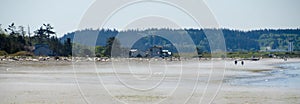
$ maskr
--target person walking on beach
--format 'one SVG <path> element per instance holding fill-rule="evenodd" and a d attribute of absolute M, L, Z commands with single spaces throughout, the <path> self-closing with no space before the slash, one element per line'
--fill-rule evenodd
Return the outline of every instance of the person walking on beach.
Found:
<path fill-rule="evenodd" d="M 241 64 L 244 65 L 244 61 L 241 61 Z"/>

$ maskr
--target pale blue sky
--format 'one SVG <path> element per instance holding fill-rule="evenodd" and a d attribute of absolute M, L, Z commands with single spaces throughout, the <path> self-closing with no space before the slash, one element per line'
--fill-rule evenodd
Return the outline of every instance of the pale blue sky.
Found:
<path fill-rule="evenodd" d="M 30 25 L 31 29 L 31 31 L 35 30 L 40 27 L 43 23 L 50 23 L 55 29 L 58 35 L 61 36 L 65 33 L 70 32 L 76 30 L 78 24 L 82 16 L 91 4 L 92 4 L 93 0 L 1 0 L 0 7 L 0 14 L 1 12 L 0 20 L 0 24 L 2 24 L 2 28 L 6 28 L 9 24 L 13 22 L 17 25 L 23 25 L 25 26 Z"/>
<path fill-rule="evenodd" d="M 222 27 L 233 29 L 240 29 L 245 30 L 267 28 L 300 28 L 300 16 L 299 12 L 300 8 L 300 0 L 205 0 L 205 2 L 214 15 L 218 22 L 221 28 Z M 0 17 L 0 24 L 2 24 L 2 28 L 7 28 L 7 24 L 8 25 L 13 22 L 17 25 L 21 25 L 25 26 L 30 25 L 32 31 L 35 30 L 44 23 L 51 23 L 54 27 L 59 37 L 66 33 L 73 31 L 77 29 L 80 22 L 81 18 L 92 4 L 95 0 L 1 0 L 0 7 L 1 16 Z M 186 27 L 194 27 L 192 23 L 191 26 Z M 98 11 L 101 13 L 101 10 Z"/>
<path fill-rule="evenodd" d="M 244 29 L 248 30 L 249 29 L 272 28 L 299 28 L 300 26 L 300 5 L 300 0 L 204 0 L 208 3 L 207 4 L 214 14 L 218 21 L 222 28 L 223 27 L 233 28 L 240 29 Z"/>

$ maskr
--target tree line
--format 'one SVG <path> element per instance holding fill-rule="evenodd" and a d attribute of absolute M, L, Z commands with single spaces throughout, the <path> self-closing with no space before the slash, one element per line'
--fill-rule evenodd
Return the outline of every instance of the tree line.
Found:
<path fill-rule="evenodd" d="M 54 32 L 54 27 L 49 24 L 43 24 L 39 29 L 35 30 L 33 34 L 30 33 L 28 27 L 28 34 L 26 34 L 25 27 L 23 26 L 18 26 L 13 23 L 7 26 L 9 27 L 5 29 L 4 30 L 1 26 L 0 29 L 0 47 L 1 53 L 6 54 L 13 54 L 19 52 L 25 52 L 29 53 L 26 55 L 33 55 L 32 53 L 34 49 L 34 45 L 37 44 L 45 44 L 49 45 L 50 49 L 53 50 L 53 55 L 58 56 L 70 56 L 72 51 L 71 46 L 72 46 L 71 41 L 67 41 L 61 42 L 59 38 L 57 36 L 55 30 Z"/>
<path fill-rule="evenodd" d="M 272 49 L 276 49 L 287 50 L 290 42 L 292 42 L 294 51 L 300 51 L 300 29 L 269 29 L 259 30 L 245 31 L 225 29 L 158 29 L 136 30 L 131 30 L 119 31 L 115 29 L 90 29 L 80 30 L 65 34 L 62 38 L 58 38 L 55 31 L 54 32 L 54 27 L 49 24 L 43 24 L 36 30 L 35 30 L 32 35 L 29 31 L 26 35 L 25 26 L 17 26 L 13 23 L 9 25 L 8 24 L 8 28 L 3 29 L 0 24 L 0 51 L 9 54 L 13 54 L 21 51 L 30 52 L 34 51 L 32 47 L 36 44 L 47 44 L 53 52 L 55 56 L 88 55 L 92 56 L 107 57 L 111 57 L 111 50 L 114 42 L 118 42 L 117 35 L 122 34 L 126 36 L 122 38 L 130 38 L 130 36 L 135 36 L 143 34 L 147 34 L 145 36 L 138 40 L 133 44 L 129 47 L 126 45 L 119 43 L 120 51 L 127 51 L 131 48 L 138 49 L 144 51 L 154 46 L 163 46 L 163 48 L 175 53 L 177 52 L 177 48 L 174 45 L 180 46 L 181 49 L 188 51 L 191 46 L 190 44 L 185 44 L 186 42 L 180 38 L 185 34 L 190 36 L 192 40 L 197 49 L 199 54 L 204 53 L 210 53 L 209 41 L 207 35 L 211 34 L 205 34 L 205 31 L 212 31 L 212 33 L 218 33 L 218 31 L 221 31 L 224 37 L 227 51 L 232 52 L 238 52 L 243 51 L 254 52 L 264 50 L 268 47 Z M 90 34 L 94 34 L 98 35 L 96 40 L 96 44 L 81 44 L 73 43 L 73 39 L 75 35 L 79 35 L 86 36 Z M 178 42 L 180 44 L 175 44 L 170 41 L 170 39 L 166 39 L 163 37 L 157 35 L 164 34 L 170 35 L 172 39 Z"/>
<path fill-rule="evenodd" d="M 175 48 L 173 43 L 169 40 L 174 40 L 178 42 L 183 44 L 181 48 L 183 49 L 191 47 L 190 45 L 184 45 L 185 41 L 180 36 L 184 35 L 189 35 L 197 48 L 198 52 L 201 53 L 205 52 L 210 54 L 210 50 L 209 41 L 206 35 L 214 35 L 212 34 L 206 34 L 205 31 L 211 31 L 211 33 L 218 33 L 221 31 L 224 37 L 226 46 L 226 50 L 230 52 L 241 52 L 239 51 L 248 52 L 254 52 L 264 50 L 268 47 L 272 49 L 288 50 L 288 45 L 291 41 L 293 44 L 294 51 L 300 51 L 300 29 L 268 29 L 245 31 L 225 29 L 159 29 L 137 30 L 130 30 L 120 31 L 109 29 L 99 29 L 95 30 L 91 29 L 82 30 L 73 32 L 65 34 L 61 39 L 63 40 L 74 37 L 74 35 L 84 35 L 97 33 L 98 37 L 96 40 L 96 46 L 105 47 L 109 38 L 114 37 L 121 34 L 127 36 L 121 38 L 128 38 L 131 36 L 136 36 L 146 34 L 144 37 L 135 42 L 132 46 L 126 48 L 133 48 L 145 51 L 151 47 L 156 45 L 160 46 L 164 46 L 164 48 L 169 50 L 173 52 L 177 52 L 176 46 Z M 166 39 L 157 35 L 169 34 L 172 39 Z"/>
<path fill-rule="evenodd" d="M 34 47 L 34 45 L 39 44 L 45 44 L 49 45 L 49 47 L 53 52 L 53 56 L 87 56 L 85 55 L 92 56 L 105 57 L 109 57 L 111 56 L 111 52 L 114 42 L 114 46 L 116 46 L 117 42 L 115 42 L 115 38 L 113 37 L 107 37 L 107 39 L 96 42 L 99 44 L 100 43 L 105 45 L 93 47 L 95 46 L 88 46 L 84 44 L 80 44 L 72 43 L 71 40 L 75 36 L 73 36 L 66 38 L 58 38 L 55 31 L 54 32 L 54 27 L 49 24 L 43 24 L 36 30 L 31 34 L 28 29 L 27 33 L 26 34 L 25 27 L 26 26 L 17 26 L 13 23 L 9 25 L 8 24 L 8 28 L 3 29 L 0 23 L 0 55 L 7 55 L 14 54 L 20 52 L 24 54 L 17 54 L 20 55 L 33 55 Z M 106 31 L 102 31 L 103 34 L 113 32 L 111 33 L 115 34 L 118 32 L 116 30 L 110 30 Z M 88 34 L 90 33 L 84 33 L 86 34 L 84 35 Z M 73 51 L 74 53 L 71 52 Z"/>

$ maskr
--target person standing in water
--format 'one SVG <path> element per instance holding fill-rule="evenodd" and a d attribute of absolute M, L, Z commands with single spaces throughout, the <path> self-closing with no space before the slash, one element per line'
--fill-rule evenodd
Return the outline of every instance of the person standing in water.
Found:
<path fill-rule="evenodd" d="M 234 61 L 235 65 L 237 65 L 237 60 Z"/>
<path fill-rule="evenodd" d="M 244 65 L 244 61 L 241 61 L 241 64 Z"/>

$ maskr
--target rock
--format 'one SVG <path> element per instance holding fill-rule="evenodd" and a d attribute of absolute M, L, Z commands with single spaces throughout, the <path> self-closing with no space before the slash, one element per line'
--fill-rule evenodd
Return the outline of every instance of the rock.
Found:
<path fill-rule="evenodd" d="M 37 59 L 32 59 L 32 61 L 36 62 L 40 61 Z"/>

